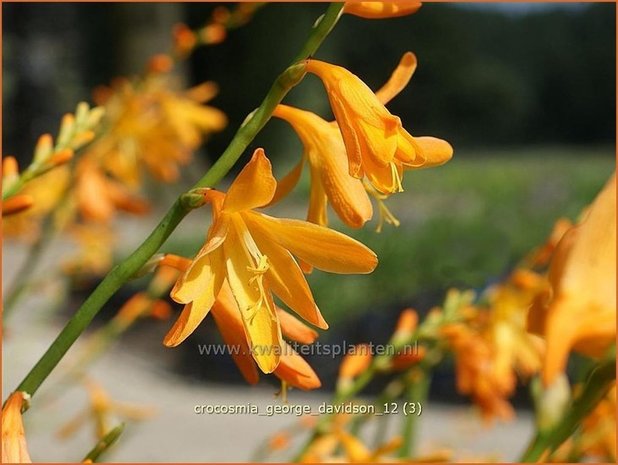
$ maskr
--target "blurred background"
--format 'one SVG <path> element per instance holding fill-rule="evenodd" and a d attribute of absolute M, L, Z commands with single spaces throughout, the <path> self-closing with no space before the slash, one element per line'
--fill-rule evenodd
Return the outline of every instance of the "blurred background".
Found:
<path fill-rule="evenodd" d="M 378 253 L 380 265 L 371 276 L 335 276 L 317 272 L 308 277 L 315 297 L 332 329 L 320 335 L 322 342 L 386 342 L 401 309 L 412 305 L 422 313 L 441 303 L 446 289 L 456 287 L 480 290 L 504 277 L 526 252 L 544 241 L 558 217 L 574 219 L 599 191 L 615 166 L 615 3 L 525 4 L 429 4 L 411 17 L 372 21 L 346 15 L 318 52 L 317 58 L 343 65 L 375 89 L 385 82 L 405 51 L 414 51 L 420 64 L 409 86 L 388 106 L 413 135 L 431 135 L 448 140 L 456 150 L 453 160 L 441 168 L 407 173 L 404 193 L 392 197 L 387 204 L 402 223 L 398 229 L 387 225 L 380 235 L 374 232 L 375 221 L 359 232 L 346 228 L 331 215 L 334 227 L 358 238 Z M 15 155 L 25 167 L 40 133 L 56 132 L 61 116 L 82 100 L 91 101 L 92 89 L 117 77 L 140 74 L 150 56 L 171 49 L 171 27 L 180 21 L 197 28 L 206 20 L 216 3 L 3 4 L 3 153 Z M 229 116 L 228 129 L 213 136 L 179 183 L 151 193 L 158 206 L 149 219 L 118 219 L 122 247 L 116 253 L 120 259 L 144 238 L 177 194 L 185 190 L 218 157 L 248 113 L 257 107 L 277 74 L 298 51 L 313 23 L 325 8 L 325 4 L 268 4 L 244 27 L 230 32 L 223 44 L 199 49 L 178 71 L 178 79 L 190 86 L 210 79 L 220 84 L 220 93 L 211 103 Z M 185 386 L 196 403 L 211 383 L 239 383 L 238 391 L 219 390 L 220 395 L 265 397 L 246 388 L 229 357 L 199 357 L 196 344 L 219 339 L 211 320 L 175 351 L 163 348 L 160 342 L 170 324 L 153 322 L 134 329 L 121 344 L 132 363 L 148 363 L 146 379 L 107 360 L 98 373 L 121 394 L 128 392 L 121 385 L 152 386 L 154 372 L 174 380 L 170 387 Z M 24 342 L 7 352 L 14 355 L 4 368 L 5 392 L 19 380 L 69 314 L 87 296 L 88 289 L 75 289 L 64 314 L 43 320 L 50 327 L 40 329 L 36 345 Z M 264 146 L 279 177 L 296 163 L 302 149 L 287 124 L 272 120 L 245 154 Z M 200 213 L 192 214 L 162 250 L 192 256 L 201 245 L 208 218 Z M 285 101 L 332 117 L 321 83 L 310 75 Z M 305 216 L 309 181 L 306 177 L 291 197 L 273 210 L 278 214 L 298 218 Z M 455 393 L 452 370 L 444 369 L 433 381 L 431 399 L 444 403 L 463 402 Z M 183 460 L 242 460 L 250 457 L 250 447 L 226 449 L 185 455 Z M 309 358 L 323 382 L 323 394 L 331 390 L 340 359 Z M 4 242 L 3 268 L 6 281 L 22 255 L 19 244 Z M 119 304 L 144 284 L 133 282 L 107 306 L 99 324 L 115 312 Z M 514 432 L 507 429 L 492 445 L 508 456 Z M 117 455 L 127 460 L 174 460 L 178 455 L 159 456 L 155 445 L 148 456 Z M 188 416 L 205 428 L 206 418 L 196 419 L 187 405 L 175 420 L 184 422 Z M 275 427 L 266 421 L 252 426 L 267 431 Z M 528 398 L 524 391 L 515 400 L 524 408 Z M 523 446 L 527 430 L 519 428 L 517 439 Z M 269 393 L 275 392 L 265 378 L 260 385 Z M 60 252 L 57 248 L 48 258 L 49 267 Z M 147 400 L 156 404 L 160 399 L 152 391 Z M 440 416 L 428 421 L 438 431 Z M 170 429 L 162 413 L 161 428 Z M 40 439 L 50 450 L 57 446 Z M 236 428 L 233 418 L 224 420 Z"/>

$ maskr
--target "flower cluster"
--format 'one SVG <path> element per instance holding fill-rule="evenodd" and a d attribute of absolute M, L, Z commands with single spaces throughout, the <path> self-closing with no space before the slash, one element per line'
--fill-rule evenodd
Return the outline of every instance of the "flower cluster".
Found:
<path fill-rule="evenodd" d="M 384 105 L 405 87 L 416 68 L 416 56 L 407 52 L 387 83 L 375 93 L 356 76 L 345 68 L 314 59 L 305 60 L 302 64 L 304 71 L 317 75 L 324 84 L 336 121 L 330 122 L 311 112 L 281 104 L 274 109 L 273 115 L 288 122 L 300 137 L 305 149 L 299 164 L 279 182 L 274 179 L 270 163 L 262 149 L 258 149 L 225 194 L 212 190 L 204 191 L 204 201 L 212 206 L 213 220 L 206 242 L 172 290 L 172 298 L 185 306 L 182 314 L 163 342 L 169 346 L 178 345 L 192 333 L 210 310 L 215 311 L 216 303 L 229 286 L 240 314 L 248 347 L 280 348 L 285 344 L 282 335 L 283 326 L 273 300 L 272 293 L 305 320 L 319 328 L 326 329 L 327 325 L 314 301 L 302 271 L 308 272 L 314 268 L 337 273 L 370 273 L 378 263 L 375 254 L 358 242 L 328 228 L 326 208 L 328 201 L 345 224 L 358 228 L 372 217 L 373 211 L 368 191 L 382 201 L 385 196 L 402 190 L 402 171 L 440 165 L 452 158 L 452 147 L 445 141 L 431 137 L 414 137 L 405 130 L 400 119 L 389 112 Z M 274 218 L 252 210 L 278 202 L 290 192 L 299 180 L 305 161 L 309 164 L 312 178 L 307 222 Z M 275 350 L 253 353 L 256 364 L 266 373 L 275 372 L 283 361 Z M 346 5 L 346 11 L 363 16 L 382 17 L 414 12 L 419 7 L 373 13 L 370 5 L 351 5 Z"/>

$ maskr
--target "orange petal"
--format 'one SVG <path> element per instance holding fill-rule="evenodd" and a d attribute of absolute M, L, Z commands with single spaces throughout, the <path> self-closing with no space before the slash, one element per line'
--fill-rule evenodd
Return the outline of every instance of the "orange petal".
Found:
<path fill-rule="evenodd" d="M 364 187 L 362 181 L 349 175 L 348 162 L 343 144 L 340 140 L 337 145 L 331 144 L 330 152 L 310 155 L 311 159 L 315 158 L 315 169 L 312 169 L 312 191 L 315 176 L 319 176 L 322 188 L 338 216 L 350 227 L 359 228 L 372 217 L 373 212 L 371 203 Z"/>
<path fill-rule="evenodd" d="M 250 212 L 246 217 L 252 229 L 255 228 L 288 250 L 294 255 L 319 269 L 335 273 L 369 273 L 374 270 L 377 265 L 377 258 L 374 252 L 359 242 L 345 235 L 327 228 L 298 220 L 274 218 L 260 213 Z"/>
<path fill-rule="evenodd" d="M 318 337 L 318 333 L 314 330 L 310 328 L 292 315 L 281 308 L 277 307 L 276 309 L 280 322 L 283 335 L 290 339 L 303 344 L 312 344 Z"/>
<path fill-rule="evenodd" d="M 181 314 L 173 326 L 164 338 L 164 345 L 171 347 L 175 347 L 184 341 L 197 327 L 209 312 L 222 285 L 223 279 L 223 274 L 220 270 L 209 277 L 210 281 L 202 287 L 202 292 L 197 295 L 190 303 L 185 306 Z M 219 253 L 216 252 L 210 255 L 209 259 L 214 262 L 219 261 Z M 222 264 L 217 265 L 222 267 Z"/>
<path fill-rule="evenodd" d="M 326 226 L 328 223 L 327 208 L 327 197 L 322 184 L 320 175 L 315 166 L 311 163 L 311 180 L 309 205 L 307 217 L 307 221 L 322 226 Z"/>
<path fill-rule="evenodd" d="M 246 381 L 250 384 L 256 384 L 259 379 L 259 374 L 249 348 L 246 337 L 241 315 L 231 290 L 227 281 L 225 281 L 214 305 L 211 311 L 218 328 L 225 342 L 228 346 L 233 359 Z"/>
<path fill-rule="evenodd" d="M 171 296 L 176 302 L 186 304 L 203 296 L 208 293 L 212 305 L 214 301 L 225 276 L 225 267 L 220 250 L 219 248 L 211 253 L 197 258 L 186 272 L 181 275 L 171 292 Z"/>
<path fill-rule="evenodd" d="M 30 208 L 34 204 L 34 200 L 32 196 L 27 194 L 18 194 L 3 201 L 2 206 L 2 216 L 7 216 L 19 213 Z"/>
<path fill-rule="evenodd" d="M 405 340 L 411 338 L 413 335 L 418 323 L 418 315 L 416 311 L 410 308 L 408 308 L 402 311 L 397 322 L 395 330 L 393 337 L 400 340 Z"/>
<path fill-rule="evenodd" d="M 349 171 L 350 176 L 357 178 L 361 178 L 364 176 L 363 161 L 362 157 L 361 142 L 358 137 L 354 128 L 349 122 L 352 117 L 351 112 L 348 111 L 337 95 L 333 94 L 330 98 L 333 112 L 337 115 L 341 115 L 337 119 L 336 123 L 341 133 L 345 145 L 346 153 L 348 157 Z M 337 112 L 335 113 L 335 108 L 337 108 Z"/>
<path fill-rule="evenodd" d="M 339 378 L 348 379 L 354 378 L 366 371 L 372 362 L 373 356 L 367 344 L 359 344 L 354 347 L 354 351 L 347 354 L 343 359 L 340 365 L 339 372 Z"/>
<path fill-rule="evenodd" d="M 275 193 L 277 185 L 275 178 L 273 177 L 271 164 L 265 154 L 263 149 L 259 148 L 255 150 L 251 159 L 235 179 L 229 189 L 224 202 L 223 209 L 228 212 L 235 212 L 245 210 L 249 210 L 264 206 L 271 201 Z"/>
<path fill-rule="evenodd" d="M 2 463 L 31 463 L 31 461 L 27 447 L 21 411 L 24 403 L 24 393 L 19 391 L 11 394 L 6 402 L 2 411 Z"/>
<path fill-rule="evenodd" d="M 274 373 L 278 377 L 291 386 L 304 390 L 309 390 L 319 388 L 321 383 L 316 373 L 306 361 L 291 348 L 285 341 L 283 344 L 283 351 L 280 363 Z"/>
<path fill-rule="evenodd" d="M 441 139 L 427 136 L 422 136 L 420 137 L 415 137 L 414 140 L 416 147 L 417 154 L 422 157 L 425 161 L 422 166 L 422 168 L 432 167 L 442 165 L 451 159 L 453 155 L 453 148 L 449 143 Z"/>
<path fill-rule="evenodd" d="M 402 91 L 406 87 L 415 71 L 417 66 L 417 60 L 415 55 L 410 52 L 406 52 L 401 59 L 398 65 L 387 82 L 376 92 L 376 96 L 382 104 L 386 104 Z"/>

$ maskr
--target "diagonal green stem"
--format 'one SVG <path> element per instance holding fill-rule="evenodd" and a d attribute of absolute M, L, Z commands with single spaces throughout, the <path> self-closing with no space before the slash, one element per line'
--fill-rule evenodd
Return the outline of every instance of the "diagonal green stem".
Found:
<path fill-rule="evenodd" d="M 117 290 L 146 264 L 149 259 L 154 255 L 190 210 L 180 196 L 155 229 L 141 245 L 121 263 L 112 269 L 77 311 L 48 349 L 16 389 L 33 395 L 57 365 L 72 345 L 89 324 L 102 307 Z M 248 118 L 238 130 L 228 147 L 217 161 L 194 187 L 211 187 L 221 180 L 234 165 L 251 142 L 268 121 L 276 105 L 282 100 L 292 87 L 299 83 L 304 75 L 304 66 L 297 63 L 315 52 L 339 19 L 344 3 L 332 3 L 321 20 L 314 27 L 300 54 L 296 58 L 291 66 L 278 77 L 261 104 Z"/>
<path fill-rule="evenodd" d="M 101 455 L 108 451 L 111 446 L 116 442 L 123 431 L 125 426 L 124 423 L 122 423 L 108 432 L 90 451 L 84 458 L 82 462 L 90 461 L 91 462 L 97 462 Z"/>
<path fill-rule="evenodd" d="M 421 404 L 427 399 L 430 382 L 429 374 L 421 367 L 410 371 L 407 376 L 407 389 L 406 391 L 407 401 Z M 418 424 L 419 416 L 413 413 L 408 413 L 404 418 L 402 433 L 403 442 L 398 455 L 402 458 L 409 458 L 414 456 L 416 452 L 416 447 L 418 432 Z"/>

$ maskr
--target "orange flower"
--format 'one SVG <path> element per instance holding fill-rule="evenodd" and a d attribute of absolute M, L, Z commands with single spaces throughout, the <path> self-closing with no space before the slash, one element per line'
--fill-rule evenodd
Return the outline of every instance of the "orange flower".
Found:
<path fill-rule="evenodd" d="M 277 201 L 291 190 L 299 180 L 305 160 L 309 161 L 311 176 L 311 185 L 309 209 L 307 220 L 313 223 L 324 226 L 328 224 L 326 207 L 328 201 L 342 221 L 351 227 L 358 228 L 371 218 L 373 213 L 371 203 L 361 180 L 351 177 L 348 173 L 348 165 L 344 143 L 337 125 L 326 121 L 313 113 L 284 105 L 278 105 L 272 115 L 287 121 L 295 130 L 303 143 L 305 152 L 299 164 L 279 184 L 273 201 Z"/>
<path fill-rule="evenodd" d="M 31 461 L 27 447 L 21 411 L 27 395 L 19 391 L 11 394 L 2 410 L 2 463 L 31 463 Z"/>
<path fill-rule="evenodd" d="M 384 204 L 385 196 L 379 194 L 375 189 L 350 175 L 345 145 L 337 122 L 328 122 L 311 112 L 284 105 L 278 105 L 272 115 L 287 121 L 294 129 L 303 143 L 304 153 L 299 164 L 287 175 L 279 183 L 273 202 L 277 201 L 289 193 L 299 180 L 305 161 L 309 161 L 311 177 L 311 188 L 308 221 L 321 225 L 328 225 L 326 207 L 328 201 L 342 221 L 351 227 L 358 228 L 372 217 L 373 211 L 366 189 L 376 198 L 379 206 L 380 217 L 379 232 L 383 220 L 398 225 L 397 219 L 393 217 Z M 388 82 L 375 94 L 382 104 L 386 104 L 400 92 L 408 83 L 416 67 L 416 60 L 412 54 L 405 54 Z"/>
<path fill-rule="evenodd" d="M 121 183 L 105 175 L 102 169 L 91 158 L 83 158 L 76 169 L 77 179 L 75 194 L 78 208 L 85 219 L 97 222 L 107 222 L 111 220 L 117 210 L 122 210 L 133 213 L 140 214 L 148 212 L 148 203 L 136 197 Z"/>
<path fill-rule="evenodd" d="M 506 399 L 512 392 L 515 387 L 515 380 L 514 373 L 510 372 L 506 378 L 496 370 L 495 353 L 489 342 L 476 331 L 463 324 L 451 324 L 443 327 L 440 332 L 445 338 L 455 355 L 456 384 L 458 392 L 471 396 L 473 400 L 478 406 L 484 419 L 488 421 L 495 416 L 505 419 L 510 419 L 513 415 L 513 409 Z"/>
<path fill-rule="evenodd" d="M 258 349 L 255 359 L 262 370 L 268 374 L 276 369 L 280 358 L 277 349 L 283 345 L 279 320 L 272 298 L 272 293 L 276 294 L 283 302 L 312 324 L 322 328 L 328 327 L 318 309 L 302 272 L 293 256 L 319 269 L 337 273 L 370 273 L 378 263 L 375 254 L 362 244 L 340 233 L 302 221 L 274 218 L 251 210 L 268 204 L 272 200 L 277 184 L 272 174 L 271 166 L 262 149 L 257 149 L 251 160 L 236 178 L 226 194 L 212 190 L 206 191 L 205 198 L 212 204 L 213 220 L 206 242 L 187 270 L 179 279 L 171 293 L 173 299 L 186 305 L 179 319 L 164 339 L 165 346 L 176 346 L 192 333 L 212 307 L 224 281 L 228 281 L 241 313 L 249 346 Z"/>
<path fill-rule="evenodd" d="M 396 0 L 387 2 L 373 1 L 346 1 L 344 8 L 344 12 L 368 19 L 377 19 L 403 16 L 415 13 L 423 5 L 418 1 L 401 1 Z"/>
<path fill-rule="evenodd" d="M 543 381 L 547 386 L 564 370 L 571 348 L 593 357 L 602 356 L 616 338 L 616 179 L 614 174 L 588 209 L 582 221 L 566 233 L 558 245 L 551 263 L 549 277 L 552 290 L 546 302 L 537 301 L 530 312 L 528 322 L 530 331 L 544 335 L 547 345 L 543 371 Z"/>
<path fill-rule="evenodd" d="M 374 94 L 365 83 L 345 68 L 320 61 L 309 59 L 306 64 L 306 70 L 317 75 L 322 81 L 326 89 L 332 109 L 342 134 L 348 158 L 350 175 L 359 178 L 365 176 L 378 191 L 384 193 L 391 193 L 403 190 L 401 183 L 404 168 L 415 169 L 440 165 L 449 160 L 452 155 L 452 147 L 445 141 L 431 137 L 412 137 L 403 127 L 400 119 L 389 112 L 382 103 L 384 96 L 399 92 L 402 87 L 382 89 L 381 95 Z M 404 72 L 399 68 L 415 70 L 417 58 L 409 52 L 404 55 L 395 74 Z"/>

